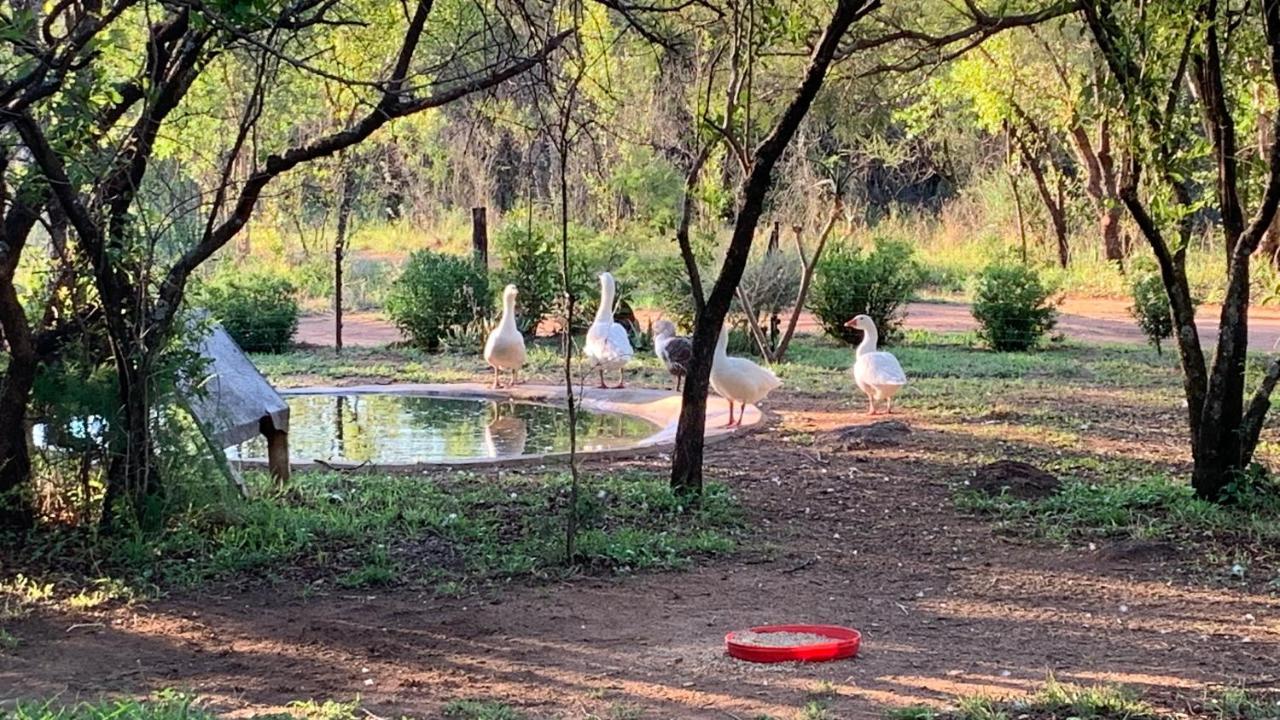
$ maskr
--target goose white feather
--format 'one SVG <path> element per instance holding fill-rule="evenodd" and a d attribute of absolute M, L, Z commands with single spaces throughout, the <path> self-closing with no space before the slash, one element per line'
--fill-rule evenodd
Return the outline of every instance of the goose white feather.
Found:
<path fill-rule="evenodd" d="M 616 291 L 615 280 L 609 272 L 600 274 L 601 288 L 601 299 L 595 318 L 587 333 L 584 348 L 584 354 L 592 369 L 600 372 L 600 387 L 606 387 L 604 380 L 604 371 L 619 371 L 620 378 L 618 387 L 624 387 L 622 375 L 624 369 L 633 357 L 634 353 L 627 330 L 621 325 L 615 322 L 613 316 L 613 307 Z"/>
<path fill-rule="evenodd" d="M 864 336 L 856 351 L 856 361 L 851 371 L 856 385 L 867 396 L 869 404 L 869 414 L 877 414 L 877 403 L 884 402 L 886 406 L 885 413 L 891 412 L 893 398 L 907 383 L 907 378 L 899 362 L 892 353 L 877 350 L 878 332 L 873 320 L 869 316 L 859 315 L 851 320 L 845 325 L 861 330 Z"/>
<path fill-rule="evenodd" d="M 515 285 L 508 285 L 504 291 L 503 298 L 504 308 L 499 324 L 489 335 L 486 342 L 483 355 L 486 361 L 494 370 L 494 388 L 498 387 L 500 371 L 506 370 L 512 372 L 512 385 L 516 383 L 517 374 L 526 361 L 526 351 L 524 339 L 516 324 L 515 315 L 515 307 L 518 291 Z"/>
<path fill-rule="evenodd" d="M 713 389 L 730 403 L 730 419 L 726 426 L 734 426 L 733 407 L 735 402 L 741 406 L 736 424 L 740 425 L 747 404 L 756 404 L 782 384 L 772 371 L 744 358 L 729 357 L 727 353 L 728 327 L 724 326 L 717 342 L 710 377 L 710 383 Z"/>

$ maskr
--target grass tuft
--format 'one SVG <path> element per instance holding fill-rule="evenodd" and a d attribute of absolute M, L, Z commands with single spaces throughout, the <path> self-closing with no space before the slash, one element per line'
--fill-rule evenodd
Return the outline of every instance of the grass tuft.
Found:
<path fill-rule="evenodd" d="M 1280 696 L 1272 697 L 1247 692 L 1241 689 L 1230 689 L 1196 703 L 1186 702 L 1185 709 L 1192 714 L 1172 713 L 1159 709 L 1146 702 L 1130 689 L 1112 685 L 1084 687 L 1062 683 L 1050 676 L 1040 691 L 1028 696 L 999 699 L 983 696 L 961 697 L 953 711 L 941 712 L 922 706 L 888 710 L 883 716 L 888 720 L 1173 720 L 1177 718 L 1202 718 L 1206 720 L 1274 720 L 1280 716 Z"/>
<path fill-rule="evenodd" d="M 499 702 L 480 700 L 459 700 L 448 703 L 443 710 L 444 717 L 459 720 L 524 720 L 524 716 L 509 706 Z"/>
<path fill-rule="evenodd" d="M 215 720 L 215 714 L 196 707 L 194 696 L 167 690 L 158 693 L 148 700 L 122 699 L 65 706 L 57 704 L 56 699 L 40 703 L 30 703 L 20 702 L 6 712 L 6 720 Z"/>

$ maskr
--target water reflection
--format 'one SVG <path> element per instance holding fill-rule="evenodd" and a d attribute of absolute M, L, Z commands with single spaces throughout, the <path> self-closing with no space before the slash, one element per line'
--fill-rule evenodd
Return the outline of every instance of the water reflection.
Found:
<path fill-rule="evenodd" d="M 529 433 L 528 422 L 516 414 L 513 402 L 501 403 L 493 402 L 489 404 L 493 416 L 484 429 L 485 456 L 493 458 L 520 456 L 525 453 Z"/>
<path fill-rule="evenodd" d="M 325 395 L 288 395 L 291 412 L 290 452 L 296 462 L 317 460 L 395 464 L 448 461 L 475 458 L 501 458 L 568 450 L 568 415 L 562 407 L 526 402 L 379 394 Z M 623 415 L 580 411 L 578 419 L 579 448 L 588 451 L 621 447 L 651 435 L 657 427 L 642 419 Z M 256 439 L 227 450 L 230 458 L 264 458 L 265 441 Z"/>

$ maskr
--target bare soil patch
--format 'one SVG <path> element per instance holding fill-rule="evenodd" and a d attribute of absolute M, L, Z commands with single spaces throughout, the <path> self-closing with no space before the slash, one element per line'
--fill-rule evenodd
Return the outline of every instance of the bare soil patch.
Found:
<path fill-rule="evenodd" d="M 734 488 L 748 513 L 754 535 L 740 554 L 681 573 L 581 577 L 569 582 L 518 581 L 459 598 L 402 588 L 353 590 L 285 579 L 270 587 L 224 587 L 98 612 L 40 612 L 4 625 L 21 644 L 0 656 L 0 698 L 54 695 L 65 699 L 175 687 L 192 690 L 233 715 L 276 710 L 297 699 L 359 699 L 378 716 L 439 717 L 444 702 L 459 698 L 499 699 L 536 718 L 608 717 L 620 707 L 639 718 L 793 718 L 820 691 L 834 718 L 874 718 L 888 706 L 946 703 L 960 694 L 1023 694 L 1051 673 L 1064 682 L 1130 684 L 1158 703 L 1181 707 L 1211 683 L 1272 683 L 1280 663 L 1280 601 L 1264 587 L 1207 578 L 1183 559 L 1146 563 L 1131 557 L 1001 536 L 985 523 L 955 511 L 949 493 L 981 457 L 1061 458 L 1062 451 L 999 433 L 984 436 L 965 423 L 939 424 L 901 414 L 914 429 L 908 445 L 819 450 L 788 439 L 847 425 L 853 401 L 786 401 L 775 404 L 777 427 L 707 448 L 709 474 Z M 730 629 L 777 623 L 832 623 L 858 628 L 865 637 L 857 659 L 823 664 L 760 666 L 725 657 L 723 637 Z M 424 544 L 390 549 L 403 562 L 419 551 L 424 562 L 449 562 L 450 550 Z M 663 466 L 662 457 L 596 467 Z"/>

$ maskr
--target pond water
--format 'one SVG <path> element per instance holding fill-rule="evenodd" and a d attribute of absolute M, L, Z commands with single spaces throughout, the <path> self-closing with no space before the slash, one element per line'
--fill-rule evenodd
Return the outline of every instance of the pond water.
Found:
<path fill-rule="evenodd" d="M 388 394 L 300 394 L 284 396 L 290 408 L 290 457 L 296 462 L 315 461 L 384 464 L 408 464 L 503 458 L 568 451 L 568 421 L 566 408 L 533 402 Z M 628 446 L 653 434 L 659 428 L 647 420 L 627 415 L 578 411 L 578 444 L 581 451 L 597 451 Z M 260 459 L 266 456 L 265 440 L 260 437 L 226 451 L 230 459 Z"/>

